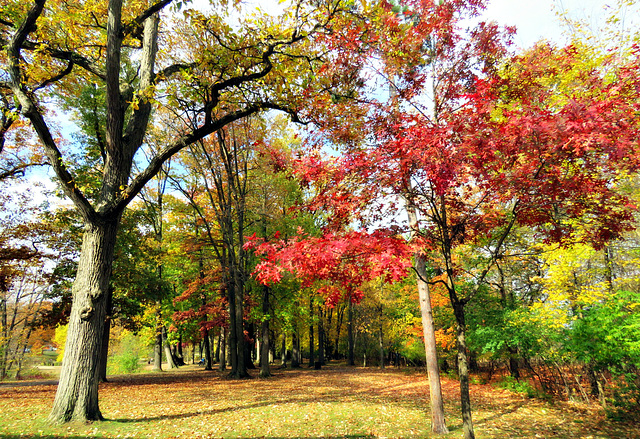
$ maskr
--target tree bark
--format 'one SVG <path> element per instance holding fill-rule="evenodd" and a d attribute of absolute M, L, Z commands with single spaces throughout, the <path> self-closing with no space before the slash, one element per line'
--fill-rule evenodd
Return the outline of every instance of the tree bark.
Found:
<path fill-rule="evenodd" d="M 325 365 L 325 340 L 324 321 L 324 317 L 322 307 L 322 305 L 318 305 L 318 361 L 321 365 Z"/>
<path fill-rule="evenodd" d="M 84 230 L 82 248 L 75 281 L 72 289 L 73 299 L 68 331 L 71 336 L 67 338 L 59 383 L 52 410 L 48 420 L 53 423 L 67 422 L 72 420 L 91 421 L 103 419 L 98 403 L 99 367 L 107 305 L 106 301 L 108 293 L 119 217 L 108 221 L 95 224 L 87 223 Z"/>
<path fill-rule="evenodd" d="M 458 353 L 458 369 L 460 386 L 461 404 L 461 409 L 463 421 L 463 430 L 465 439 L 475 439 L 472 418 L 471 401 L 470 399 L 469 384 L 468 356 L 465 336 L 466 330 L 466 326 L 464 310 L 464 304 L 460 301 L 456 301 L 452 303 L 456 320 L 457 337 L 456 341 Z"/>
<path fill-rule="evenodd" d="M 269 319 L 265 317 L 269 314 L 269 298 L 270 290 L 268 286 L 263 286 L 262 307 L 263 319 L 261 323 L 260 353 L 260 371 L 259 376 L 265 378 L 271 376 L 269 357 L 270 342 L 269 337 Z"/>
<path fill-rule="evenodd" d="M 315 367 L 315 351 L 314 328 L 313 320 L 314 312 L 313 297 L 314 296 L 310 295 L 309 302 L 309 319 L 310 317 L 309 324 L 309 367 L 311 368 Z"/>
<path fill-rule="evenodd" d="M 167 335 L 166 327 L 162 326 L 163 347 L 164 349 L 165 356 L 167 360 L 167 365 L 168 369 L 173 369 L 177 367 L 175 363 L 174 362 L 173 357 Z"/>
<path fill-rule="evenodd" d="M 112 292 L 113 291 L 109 290 L 107 300 L 107 308 L 103 334 L 101 353 L 99 371 L 99 378 L 101 382 L 107 382 L 107 370 L 108 354 L 110 338 L 111 321 L 112 307 Z"/>
<path fill-rule="evenodd" d="M 353 315 L 353 303 L 351 299 L 351 295 L 349 295 L 348 300 L 348 364 L 351 366 L 355 366 L 355 362 L 354 347 L 355 343 L 354 338 Z"/>
<path fill-rule="evenodd" d="M 205 328 L 203 332 L 204 352 L 205 366 L 205 370 L 209 371 L 213 370 L 211 358 L 212 358 L 211 353 L 211 349 L 209 335 L 208 330 Z"/>
<path fill-rule="evenodd" d="M 162 339 L 163 341 L 162 332 L 162 327 L 160 305 L 158 302 L 156 305 L 158 309 L 156 313 L 155 341 L 154 344 L 154 364 L 153 371 L 162 371 Z"/>
<path fill-rule="evenodd" d="M 431 303 L 429 286 L 427 280 L 426 262 L 424 256 L 416 253 L 414 264 L 417 275 L 417 285 L 422 322 L 430 393 L 431 409 L 431 431 L 437 434 L 445 434 L 449 432 L 446 424 L 439 371 L 435 333 L 435 326 Z"/>
<path fill-rule="evenodd" d="M 294 368 L 299 368 L 300 366 L 300 360 L 299 355 L 300 351 L 299 346 L 299 339 L 298 334 L 296 329 L 294 327 L 294 330 L 292 334 L 292 350 L 291 367 Z"/>
<path fill-rule="evenodd" d="M 228 345 L 227 328 L 221 328 L 220 337 L 221 341 L 220 342 L 220 349 L 219 370 L 223 372 L 226 368 L 227 358 L 227 343 Z"/>
<path fill-rule="evenodd" d="M 381 304 L 379 307 L 379 320 L 380 318 L 379 325 L 380 323 L 378 337 L 380 357 L 380 369 L 384 369 L 385 367 L 385 357 L 383 339 L 383 307 Z"/>

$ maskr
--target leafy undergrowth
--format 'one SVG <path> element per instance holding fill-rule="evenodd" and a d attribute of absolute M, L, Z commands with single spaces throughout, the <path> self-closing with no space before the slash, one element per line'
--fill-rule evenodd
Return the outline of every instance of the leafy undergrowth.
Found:
<path fill-rule="evenodd" d="M 73 438 L 339 438 L 420 438 L 437 437 L 429 433 L 429 401 L 427 381 L 422 374 L 390 369 L 383 371 L 372 369 L 329 367 L 319 371 L 306 369 L 279 371 L 270 379 L 229 380 L 221 373 L 189 369 L 173 372 L 115 377 L 112 381 L 101 386 L 101 410 L 107 420 L 99 423 L 46 426 L 45 419 L 54 397 L 55 385 L 37 385 L 0 388 L 0 437 Z M 563 403 L 552 404 L 486 385 L 471 385 L 477 438 L 640 438 L 640 427 L 609 422 L 598 407 Z M 450 437 L 462 437 L 458 400 L 458 387 L 455 381 L 443 378 L 443 387 Z"/>

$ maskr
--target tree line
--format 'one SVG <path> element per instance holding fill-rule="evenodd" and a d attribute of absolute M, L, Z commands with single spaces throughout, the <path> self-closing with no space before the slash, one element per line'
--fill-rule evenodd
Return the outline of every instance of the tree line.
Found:
<path fill-rule="evenodd" d="M 518 52 L 510 46 L 513 30 L 482 21 L 469 30 L 464 25 L 484 8 L 478 1 L 346 2 L 296 2 L 279 17 L 258 15 L 232 23 L 224 5 L 213 2 L 207 10 L 191 8 L 189 2 L 127 2 L 111 0 L 98 4 L 39 0 L 5 4 L 1 20 L 2 177 L 9 185 L 30 166 L 46 164 L 71 207 L 32 215 L 42 231 L 3 217 L 2 301 L 4 338 L 43 324 L 69 320 L 62 372 L 49 421 L 101 420 L 97 385 L 105 376 L 111 322 L 147 332 L 154 341 L 154 366 L 180 364 L 185 343 L 200 344 L 206 370 L 217 360 L 234 378 L 244 378 L 259 357 L 260 375 L 268 377 L 276 339 L 284 362 L 300 365 L 305 348 L 309 363 L 319 367 L 326 358 L 344 356 L 351 365 L 367 353 L 382 365 L 390 351 L 428 367 L 433 432 L 448 432 L 439 382 L 440 370 L 455 366 L 460 382 L 464 437 L 474 438 L 469 382 L 478 362 L 506 361 L 514 381 L 527 371 L 544 391 L 574 397 L 570 372 L 583 368 L 591 389 L 587 392 L 574 372 L 578 392 L 630 408 L 638 405 L 638 365 L 634 245 L 638 128 L 638 53 L 629 36 L 620 32 L 615 51 L 578 36 L 565 48 L 542 43 Z M 40 264 L 50 258 L 56 268 L 36 277 L 24 261 Z M 23 338 L 3 350 L 3 370 L 9 369 L 8 352 L 27 348 Z M 18 292 L 20 275 L 32 286 L 34 304 Z M 26 312 L 40 317 L 10 327 L 8 318 Z M 56 113 L 71 117 L 77 132 L 70 136 Z M 291 129 L 286 119 L 311 129 Z"/>

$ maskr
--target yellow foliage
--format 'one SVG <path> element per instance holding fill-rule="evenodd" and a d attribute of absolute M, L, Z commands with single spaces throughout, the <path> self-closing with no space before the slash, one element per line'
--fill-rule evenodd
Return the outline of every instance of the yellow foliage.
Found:
<path fill-rule="evenodd" d="M 58 325 L 55 330 L 54 342 L 57 346 L 58 350 L 58 355 L 56 359 L 57 362 L 62 362 L 64 354 L 64 350 L 66 342 L 68 329 L 68 324 L 66 325 Z"/>

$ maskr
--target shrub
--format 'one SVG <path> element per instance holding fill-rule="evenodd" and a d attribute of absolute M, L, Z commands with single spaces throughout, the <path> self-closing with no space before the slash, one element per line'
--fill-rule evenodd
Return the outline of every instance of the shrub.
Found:
<path fill-rule="evenodd" d="M 108 365 L 108 370 L 110 374 L 129 374 L 138 372 L 140 369 L 141 352 L 143 348 L 140 338 L 127 330 L 123 330 L 117 342 L 114 347 L 114 354 L 109 358 Z"/>

